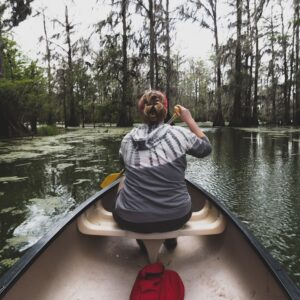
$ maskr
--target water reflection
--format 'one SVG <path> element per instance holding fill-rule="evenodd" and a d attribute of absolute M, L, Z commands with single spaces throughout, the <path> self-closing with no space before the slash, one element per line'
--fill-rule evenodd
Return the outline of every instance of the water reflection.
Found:
<path fill-rule="evenodd" d="M 120 169 L 118 151 L 121 139 L 129 129 L 119 131 L 111 129 L 88 129 L 71 132 L 65 135 L 28 141 L 0 142 L 0 215 L 1 219 L 0 228 L 0 271 L 6 270 L 21 254 L 50 228 L 56 224 L 60 218 L 68 213 L 98 189 L 99 182 L 108 174 Z M 288 270 L 297 283 L 300 283 L 300 217 L 298 213 L 300 206 L 299 196 L 300 192 L 300 130 L 285 128 L 279 130 L 266 128 L 254 129 L 234 129 L 230 128 L 216 129 L 210 128 L 205 130 L 213 145 L 212 155 L 200 160 L 188 156 L 187 177 L 199 183 L 211 193 L 215 195 L 245 223 L 257 237 Z"/>

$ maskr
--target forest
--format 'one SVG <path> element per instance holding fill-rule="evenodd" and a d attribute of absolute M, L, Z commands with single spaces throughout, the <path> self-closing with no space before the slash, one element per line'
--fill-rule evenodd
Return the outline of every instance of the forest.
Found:
<path fill-rule="evenodd" d="M 35 0 L 0 0 L 0 138 L 36 135 L 40 125 L 71 127 L 100 126 L 104 124 L 111 124 L 122 127 L 130 126 L 139 121 L 135 101 L 149 88 L 162 90 L 169 100 L 169 118 L 173 111 L 173 106 L 178 103 L 188 106 L 197 122 L 211 121 L 214 126 L 252 127 L 261 125 L 300 126 L 300 33 L 300 2 L 296 0 L 228 0 L 224 2 L 217 0 L 189 0 L 171 9 L 169 0 L 105 0 L 111 10 L 105 19 L 101 19 L 95 24 L 91 24 L 100 41 L 97 47 L 92 45 L 90 36 L 75 37 L 76 21 L 70 18 L 71 5 L 66 5 L 63 19 L 49 19 L 47 9 L 33 10 L 32 5 Z M 186 57 L 173 47 L 176 38 L 175 25 L 178 21 L 191 23 L 210 32 L 214 41 L 209 61 Z M 42 60 L 31 60 L 23 54 L 11 32 L 25 20 L 38 16 L 42 21 L 43 35 L 38 46 L 43 54 Z M 226 23 L 228 34 L 226 41 L 220 39 L 221 23 Z M 221 5 L 226 5 L 230 13 L 228 17 L 219 14 Z M 50 24 L 56 24 L 57 33 L 49 34 Z M 96 1 L 98 6 L 104 4 L 100 1 Z"/>

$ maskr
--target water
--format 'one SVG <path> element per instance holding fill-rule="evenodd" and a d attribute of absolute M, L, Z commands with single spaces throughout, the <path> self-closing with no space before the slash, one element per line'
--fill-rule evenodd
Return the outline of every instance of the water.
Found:
<path fill-rule="evenodd" d="M 75 130 L 59 136 L 0 142 L 0 275 L 16 262 L 20 256 L 62 218 L 88 197 L 98 190 L 99 183 L 107 174 L 120 170 L 118 150 L 122 137 L 130 129 L 98 128 Z M 296 283 L 300 286 L 300 217 L 298 213 L 300 208 L 300 129 L 283 128 L 238 129 L 226 128 L 221 129 L 209 128 L 205 130 L 213 145 L 212 155 L 203 159 L 188 158 L 187 177 L 198 183 L 220 199 L 226 206 L 244 222 L 274 257 L 282 263 Z"/>

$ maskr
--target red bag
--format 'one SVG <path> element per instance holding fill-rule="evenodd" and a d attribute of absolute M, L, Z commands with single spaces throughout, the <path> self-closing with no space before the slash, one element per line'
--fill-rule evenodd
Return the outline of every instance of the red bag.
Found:
<path fill-rule="evenodd" d="M 161 263 L 155 263 L 146 266 L 140 270 L 136 279 L 133 286 L 130 297 L 130 300 L 184 300 L 184 286 L 182 281 L 180 277 L 177 272 L 170 270 L 165 269 Z"/>

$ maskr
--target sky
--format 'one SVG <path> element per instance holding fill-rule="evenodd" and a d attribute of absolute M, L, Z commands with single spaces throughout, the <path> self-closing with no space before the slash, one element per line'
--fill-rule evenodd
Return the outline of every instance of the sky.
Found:
<path fill-rule="evenodd" d="M 78 36 L 86 36 L 93 30 L 92 25 L 104 19 L 108 15 L 108 10 L 106 6 L 102 4 L 102 1 L 90 0 L 35 0 L 32 4 L 33 11 L 32 16 L 29 17 L 16 28 L 14 30 L 14 38 L 24 53 L 24 54 L 33 59 L 40 57 L 37 53 L 45 51 L 45 46 L 43 42 L 39 42 L 39 37 L 44 35 L 43 30 L 42 16 L 32 17 L 36 11 L 46 7 L 45 13 L 48 18 L 48 22 L 47 26 L 50 34 L 59 32 L 60 29 L 57 24 L 55 28 L 49 20 L 56 18 L 64 22 L 65 3 L 68 3 L 70 20 L 73 23 L 77 24 L 76 28 Z M 200 28 L 197 24 L 192 24 L 189 22 L 178 22 L 176 26 L 176 38 L 172 50 L 174 52 L 180 51 L 180 54 L 189 57 L 197 58 L 200 57 L 205 60 L 208 59 L 212 50 L 213 36 L 209 30 Z M 169 5 L 174 6 L 181 2 L 181 0 L 171 0 Z"/>
<path fill-rule="evenodd" d="M 58 26 L 54 27 L 50 20 L 56 18 L 64 22 L 65 3 L 68 4 L 70 20 L 72 24 L 76 24 L 76 38 L 83 37 L 87 37 L 94 30 L 92 25 L 106 18 L 110 9 L 102 3 L 110 1 L 108 0 L 34 0 L 32 3 L 33 13 L 27 19 L 14 29 L 14 38 L 21 48 L 24 54 L 33 59 L 42 57 L 37 53 L 45 53 L 45 46 L 44 42 L 39 42 L 39 37 L 43 36 L 43 25 L 41 16 L 33 17 L 36 13 L 36 11 L 46 7 L 45 13 L 48 19 L 47 24 L 49 35 L 59 32 L 60 28 Z M 196 23 L 178 21 L 175 28 L 176 36 L 171 50 L 173 54 L 179 52 L 182 56 L 194 58 L 200 58 L 208 63 L 211 53 L 213 53 L 213 33 L 206 29 L 202 28 Z M 226 22 L 228 23 L 233 14 L 228 4 L 228 0 L 222 0 L 218 2 L 218 14 L 220 17 L 218 25 L 220 43 L 225 42 L 233 31 L 229 32 Z M 288 5 L 285 8 L 286 19 L 288 22 L 291 18 L 291 7 L 292 0 L 286 0 Z M 186 3 L 186 0 L 170 0 L 170 10 L 182 3 Z M 270 1 L 268 6 L 267 11 L 273 6 L 278 7 L 277 1 Z M 92 39 L 97 44 L 97 35 L 94 35 Z"/>

